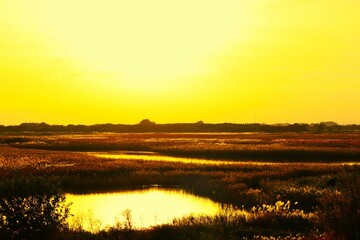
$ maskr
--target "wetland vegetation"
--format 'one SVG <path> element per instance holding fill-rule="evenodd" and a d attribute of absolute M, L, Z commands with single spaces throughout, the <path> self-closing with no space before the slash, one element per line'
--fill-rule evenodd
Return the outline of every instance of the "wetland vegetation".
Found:
<path fill-rule="evenodd" d="M 355 132 L 289 133 L 70 133 L 5 133 L 0 136 L 0 192 L 2 198 L 0 212 L 1 217 L 0 232 L 2 239 L 26 239 L 27 234 L 34 234 L 37 238 L 56 239 L 325 239 L 359 239 L 360 211 L 360 169 L 357 164 L 360 160 L 360 133 Z M 226 207 L 214 215 L 191 216 L 175 219 L 169 223 L 142 229 L 133 228 L 131 213 L 127 212 L 125 220 L 106 229 L 93 232 L 84 231 L 80 224 L 75 228 L 70 228 L 66 220 L 72 206 L 65 203 L 65 194 L 99 193 L 139 189 L 155 185 L 159 187 L 181 189 L 188 193 L 208 198 Z M 164 156 L 171 156 L 175 158 L 198 159 L 209 161 L 206 165 L 200 161 L 165 161 Z M 131 150 L 129 157 L 104 157 L 94 154 L 114 154 Z M 130 157 L 135 152 L 145 152 L 149 158 Z M 160 161 L 157 156 L 164 157 Z M 27 224 L 19 224 L 20 220 Z M 247 215 L 241 214 L 245 210 Z"/>

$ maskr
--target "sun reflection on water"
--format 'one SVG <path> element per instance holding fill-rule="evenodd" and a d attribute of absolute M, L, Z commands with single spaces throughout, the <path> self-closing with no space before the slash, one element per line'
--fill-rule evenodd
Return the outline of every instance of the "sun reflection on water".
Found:
<path fill-rule="evenodd" d="M 77 228 L 81 222 L 83 230 L 94 232 L 116 224 L 125 224 L 126 218 L 130 215 L 132 227 L 137 228 L 147 228 L 154 225 L 169 223 L 174 219 L 189 215 L 213 215 L 219 212 L 222 206 L 208 199 L 189 194 L 181 190 L 173 190 L 156 188 L 112 193 L 90 194 L 82 195 L 66 194 L 67 203 L 73 203 L 70 212 L 72 215 L 69 219 L 69 224 L 71 228 Z"/>
<path fill-rule="evenodd" d="M 226 160 L 216 159 L 218 160 L 196 158 L 180 157 L 161 155 L 155 152 L 137 151 L 112 151 L 108 152 L 86 152 L 87 155 L 103 158 L 113 159 L 126 160 L 154 161 L 165 162 L 173 162 L 190 164 L 213 165 L 250 165 L 282 165 L 298 163 L 303 163 L 291 159 L 287 162 L 279 161 L 281 162 L 276 162 L 264 159 L 265 160 L 257 161 L 248 159 L 244 161 L 234 160 Z M 358 165 L 358 162 L 352 162 L 311 162 L 311 164 L 316 165 Z"/>
<path fill-rule="evenodd" d="M 130 160 L 156 161 L 177 162 L 197 164 L 201 164 L 220 165 L 224 164 L 235 165 L 240 163 L 240 162 L 221 160 L 215 160 L 195 158 L 176 157 L 163 155 L 158 155 L 157 153 L 153 152 L 136 152 L 122 151 L 120 152 L 106 152 L 102 153 L 98 152 L 89 152 L 86 154 L 93 156 L 103 158 L 117 159 Z"/>

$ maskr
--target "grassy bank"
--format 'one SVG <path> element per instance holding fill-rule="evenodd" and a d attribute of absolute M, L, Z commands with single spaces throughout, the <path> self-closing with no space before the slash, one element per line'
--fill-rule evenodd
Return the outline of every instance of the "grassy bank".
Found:
<path fill-rule="evenodd" d="M 75 134 L 53 135 L 30 135 L 4 136 L 0 137 L 0 143 L 17 148 L 43 149 L 50 150 L 75 151 L 111 151 L 115 150 L 138 151 L 152 151 L 162 154 L 189 157 L 196 157 L 214 159 L 247 160 L 274 161 L 313 161 L 317 162 L 322 161 L 326 162 L 333 161 L 358 161 L 360 158 L 360 134 L 356 133 L 323 133 L 319 134 L 309 133 L 285 133 L 279 134 L 257 133 L 161 133 L 145 133 L 141 134 L 131 133 L 106 133 L 104 134 L 97 133 L 93 134 Z"/>
<path fill-rule="evenodd" d="M 229 212 L 213 218 L 187 218 L 178 220 L 171 224 L 144 230 L 127 229 L 122 227 L 114 228 L 94 234 L 71 230 L 64 230 L 53 239 L 229 239 L 266 239 L 265 236 L 274 236 L 283 239 L 339 239 L 354 236 L 359 233 L 349 227 L 359 222 L 359 167 L 330 163 L 323 159 L 317 162 L 291 162 L 292 158 L 287 158 L 289 162 L 265 163 L 250 162 L 233 165 L 197 164 L 134 160 L 105 159 L 76 152 L 58 151 L 72 145 L 77 150 L 85 150 L 85 146 L 93 151 L 112 144 L 118 144 L 116 150 L 129 150 L 124 146 L 137 146 L 139 150 L 163 151 L 176 148 L 183 151 L 191 147 L 197 152 L 213 150 L 220 154 L 235 146 L 242 149 L 247 146 L 259 151 L 265 146 L 282 150 L 291 147 L 307 149 L 324 148 L 329 152 L 336 151 L 357 153 L 359 141 L 357 137 L 341 135 L 314 136 L 310 135 L 256 135 L 243 136 L 223 134 L 218 135 L 208 134 L 189 135 L 183 134 L 136 134 L 118 135 L 109 134 L 95 135 L 33 136 L 23 140 L 9 141 L 10 136 L 2 140 L 4 144 L 0 148 L 0 170 L 1 192 L 7 186 L 7 182 L 19 179 L 39 179 L 43 182 L 54 181 L 62 192 L 78 193 L 111 191 L 125 189 L 135 189 L 143 186 L 156 184 L 166 187 L 177 187 L 198 195 L 207 197 L 217 202 L 231 204 L 235 207 L 254 212 L 253 218 L 244 220 L 241 216 L 228 216 Z M 276 203 L 288 203 L 292 203 L 284 208 L 280 207 L 276 210 Z M 58 149 L 56 151 L 29 148 Z M 342 223 L 340 227 L 332 222 Z M 256 237 L 258 234 L 265 238 Z"/>

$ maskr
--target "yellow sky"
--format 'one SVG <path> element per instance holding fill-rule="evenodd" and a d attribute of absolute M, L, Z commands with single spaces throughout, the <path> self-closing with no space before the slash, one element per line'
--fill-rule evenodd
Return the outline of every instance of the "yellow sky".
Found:
<path fill-rule="evenodd" d="M 254 122 L 274 123 L 279 122 L 316 122 L 332 120 L 341 123 L 360 123 L 360 0 L 258 0 L 254 1 L 240 0 L 127 0 L 0 0 L 0 124 L 10 125 L 25 122 L 46 122 L 52 124 L 136 123 L 146 117 L 158 123 L 179 122 Z"/>

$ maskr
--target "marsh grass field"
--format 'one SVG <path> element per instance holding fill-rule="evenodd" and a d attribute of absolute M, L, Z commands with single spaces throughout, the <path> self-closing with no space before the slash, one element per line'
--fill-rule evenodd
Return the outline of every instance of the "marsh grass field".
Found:
<path fill-rule="evenodd" d="M 39 239 L 224 239 L 360 239 L 360 185 L 360 133 L 354 133 L 145 133 L 36 134 L 27 132 L 19 134 L 4 134 L 0 136 L 0 193 L 2 198 L 0 212 L 0 239 L 25 239 L 32 234 Z M 146 229 L 133 229 L 130 217 L 127 222 L 91 233 L 81 228 L 68 228 L 65 217 L 68 213 L 68 206 L 64 204 L 64 193 L 82 193 L 109 192 L 141 188 L 154 185 L 166 188 L 179 188 L 195 195 L 202 196 L 227 206 L 215 216 L 186 217 L 181 219 L 175 219 L 171 224 L 159 225 Z M 151 153 L 148 159 L 130 158 L 124 159 L 98 156 L 93 153 L 115 154 L 120 152 L 141 153 Z M 195 161 L 177 162 L 156 160 L 157 155 L 209 161 L 208 165 Z M 249 213 L 246 218 L 236 210 L 243 210 Z"/>

